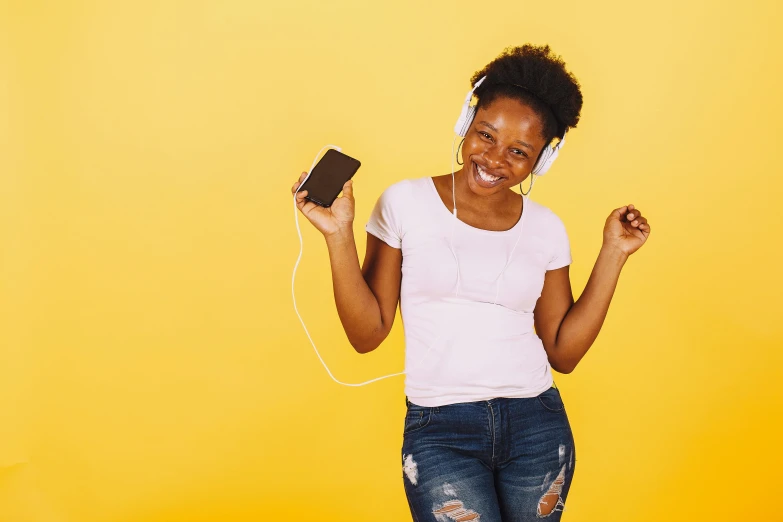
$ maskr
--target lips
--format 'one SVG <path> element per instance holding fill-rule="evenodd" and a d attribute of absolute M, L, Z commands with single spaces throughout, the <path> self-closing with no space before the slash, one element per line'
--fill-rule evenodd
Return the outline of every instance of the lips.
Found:
<path fill-rule="evenodd" d="M 487 172 L 484 168 L 473 162 L 473 171 L 474 178 L 479 185 L 485 188 L 491 188 L 498 185 L 506 179 L 501 176 L 495 176 Z"/>

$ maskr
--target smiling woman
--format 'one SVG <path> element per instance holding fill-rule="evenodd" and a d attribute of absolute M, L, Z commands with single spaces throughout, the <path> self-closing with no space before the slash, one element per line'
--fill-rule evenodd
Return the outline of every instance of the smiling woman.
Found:
<path fill-rule="evenodd" d="M 461 170 L 443 175 L 402 180 L 383 191 L 367 224 L 367 253 L 360 268 L 353 234 L 354 202 L 351 181 L 329 209 L 304 200 L 306 192 L 293 187 L 299 209 L 324 235 L 329 249 L 337 310 L 350 342 L 360 354 L 375 350 L 389 334 L 399 303 L 405 328 L 407 413 L 404 424 L 401 468 L 410 509 L 414 520 L 498 521 L 559 520 L 575 470 L 574 440 L 560 393 L 553 385 L 552 369 L 569 374 L 598 336 L 624 263 L 646 241 L 651 228 L 633 205 L 613 209 L 603 230 L 603 246 L 585 290 L 574 303 L 568 269 L 572 261 L 568 235 L 560 218 L 551 210 L 510 189 L 531 176 L 546 174 L 564 143 L 566 132 L 577 125 L 582 104 L 579 84 L 549 47 L 524 46 L 508 49 L 471 78 L 473 87 L 454 130 L 464 137 Z M 469 106 L 472 93 L 479 99 L 475 107 Z"/>

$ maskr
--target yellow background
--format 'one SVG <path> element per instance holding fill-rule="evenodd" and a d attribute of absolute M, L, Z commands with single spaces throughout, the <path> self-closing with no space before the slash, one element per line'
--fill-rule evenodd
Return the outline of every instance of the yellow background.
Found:
<path fill-rule="evenodd" d="M 289 188 L 322 145 L 333 142 L 363 162 L 355 180 L 359 257 L 364 255 L 364 224 L 381 190 L 399 179 L 448 173 L 452 130 L 471 75 L 510 45 L 549 43 L 582 83 L 585 102 L 581 121 L 552 171 L 536 183 L 532 198 L 552 208 L 568 226 L 574 260 L 571 271 L 575 298 L 583 289 L 600 247 L 604 220 L 612 209 L 633 202 L 648 217 L 653 231 L 647 244 L 627 262 L 600 338 L 574 374 L 557 377 L 576 437 L 579 460 L 565 521 L 783 520 L 774 499 L 780 484 L 783 341 L 780 209 L 781 15 L 777 2 L 496 2 L 136 1 L 131 2 L 21 1 L 0 6 L 0 521 L 132 522 L 304 520 L 409 521 L 402 480 L 400 449 L 404 410 L 403 377 L 360 388 L 339 387 L 327 377 L 292 310 L 290 276 L 298 250 Z M 330 275 L 324 240 L 303 220 L 305 251 L 297 282 L 299 307 L 316 342 L 337 377 L 354 383 L 403 369 L 403 339 L 400 321 L 381 349 L 357 356 L 344 337 L 332 300 Z"/>

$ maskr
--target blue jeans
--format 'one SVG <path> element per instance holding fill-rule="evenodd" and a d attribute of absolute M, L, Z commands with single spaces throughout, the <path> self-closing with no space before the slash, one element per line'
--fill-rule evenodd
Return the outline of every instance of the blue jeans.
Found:
<path fill-rule="evenodd" d="M 407 402 L 402 451 L 403 481 L 414 522 L 520 522 L 544 519 L 560 521 L 575 468 L 574 440 L 559 390 L 553 387 L 534 398 L 496 398 L 486 401 L 460 403 L 437 407 L 423 407 Z"/>

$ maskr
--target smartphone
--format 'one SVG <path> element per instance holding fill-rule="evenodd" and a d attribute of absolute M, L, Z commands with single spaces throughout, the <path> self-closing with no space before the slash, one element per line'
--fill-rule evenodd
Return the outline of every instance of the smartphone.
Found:
<path fill-rule="evenodd" d="M 345 183 L 351 179 L 361 165 L 359 161 L 334 149 L 329 149 L 322 157 L 300 189 L 309 191 L 305 198 L 323 207 L 330 207 L 341 191 Z"/>

